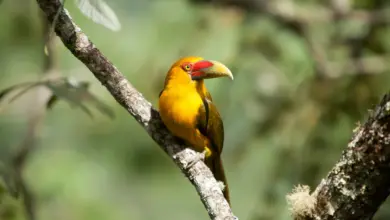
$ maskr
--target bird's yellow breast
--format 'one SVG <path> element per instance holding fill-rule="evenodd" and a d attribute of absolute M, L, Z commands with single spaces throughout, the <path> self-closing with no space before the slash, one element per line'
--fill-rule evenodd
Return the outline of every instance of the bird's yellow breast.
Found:
<path fill-rule="evenodd" d="M 176 133 L 181 131 L 173 131 L 174 130 L 179 130 L 176 127 L 192 129 L 195 129 L 198 112 L 199 108 L 203 103 L 201 98 L 198 93 L 194 92 L 189 92 L 187 88 L 178 86 L 173 89 L 168 89 L 164 90 L 160 97 L 159 102 L 159 107 L 161 116 L 165 124 L 172 132 Z"/>
<path fill-rule="evenodd" d="M 200 150 L 205 147 L 205 141 L 200 133 L 197 128 L 197 120 L 199 108 L 204 104 L 201 97 L 196 91 L 195 87 L 181 86 L 176 86 L 173 88 L 166 88 L 162 93 L 159 100 L 159 107 L 160 115 L 164 123 L 171 132 L 176 136 L 188 141 L 192 145 Z M 188 91 L 192 89 L 195 91 Z"/>

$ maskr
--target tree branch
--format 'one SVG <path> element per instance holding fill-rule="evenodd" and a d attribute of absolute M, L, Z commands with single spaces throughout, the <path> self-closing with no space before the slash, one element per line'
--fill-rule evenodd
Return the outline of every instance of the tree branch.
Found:
<path fill-rule="evenodd" d="M 343 153 L 341 158 L 333 168 L 325 179 L 324 178 L 312 195 L 309 195 L 309 189 L 304 187 L 298 187 L 292 194 L 288 195 L 287 200 L 291 203 L 293 215 L 296 219 L 319 220 L 317 219 L 326 220 L 341 219 L 345 220 L 360 219 L 371 219 L 390 193 L 390 93 L 388 93 L 377 106 L 363 126 L 358 127 L 355 131 L 354 136 Z"/>
<path fill-rule="evenodd" d="M 341 219 L 345 220 L 366 219 L 371 219 L 390 193 L 390 93 L 384 96 L 365 124 L 355 130 L 355 134 L 339 160 L 312 195 L 308 186 L 297 186 L 287 199 L 291 206 L 293 219 L 302 220 L 330 220 Z M 378 3 L 376 9 L 369 11 L 352 9 L 349 0 L 335 0 L 331 2 L 331 9 L 322 6 L 296 5 L 294 1 L 262 0 L 189 0 L 195 2 L 205 2 L 238 7 L 248 12 L 266 15 L 303 37 L 309 45 L 310 53 L 314 59 L 317 71 L 327 76 L 335 77 L 349 72 L 361 74 L 379 73 L 389 69 L 385 57 L 377 56 L 362 56 L 362 52 L 370 38 L 376 29 L 390 22 L 384 6 Z M 348 45 L 354 53 L 349 60 L 340 63 L 328 62 L 322 48 L 315 42 L 306 29 L 314 24 L 331 22 L 338 19 L 349 20 L 357 20 L 369 26 L 369 30 Z M 337 39 L 342 37 L 337 31 L 336 41 L 344 43 L 345 39 Z"/>
<path fill-rule="evenodd" d="M 120 104 L 124 107 L 160 146 L 167 153 L 172 157 L 175 162 L 195 187 L 211 219 L 223 219 L 225 220 L 236 219 L 223 195 L 218 183 L 211 172 L 202 161 L 195 162 L 200 155 L 194 151 L 179 144 L 179 141 L 171 135 L 162 122 L 158 112 L 152 106 L 128 81 L 119 71 L 96 47 L 72 20 L 67 10 L 62 7 L 60 0 L 37 0 L 40 7 L 46 15 L 49 22 L 52 23 L 58 11 L 59 15 L 54 25 L 56 34 L 60 37 L 65 46 L 72 52 L 75 57 L 85 64 L 98 80 L 103 84 L 116 100 Z"/>

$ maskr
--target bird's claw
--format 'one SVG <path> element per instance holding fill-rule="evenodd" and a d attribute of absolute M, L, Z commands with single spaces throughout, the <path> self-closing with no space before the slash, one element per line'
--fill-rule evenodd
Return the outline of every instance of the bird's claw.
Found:
<path fill-rule="evenodd" d="M 200 153 L 196 153 L 196 155 L 193 160 L 188 163 L 186 167 L 186 169 L 189 169 L 193 167 L 196 163 L 200 161 L 204 161 L 206 157 L 207 150 L 204 150 L 204 151 Z"/>

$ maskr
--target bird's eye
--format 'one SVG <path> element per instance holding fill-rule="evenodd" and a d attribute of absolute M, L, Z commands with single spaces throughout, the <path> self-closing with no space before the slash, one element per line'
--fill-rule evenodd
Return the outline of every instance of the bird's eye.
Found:
<path fill-rule="evenodd" d="M 191 64 L 185 64 L 184 66 L 183 64 L 183 69 L 186 71 L 190 71 L 192 68 Z"/>

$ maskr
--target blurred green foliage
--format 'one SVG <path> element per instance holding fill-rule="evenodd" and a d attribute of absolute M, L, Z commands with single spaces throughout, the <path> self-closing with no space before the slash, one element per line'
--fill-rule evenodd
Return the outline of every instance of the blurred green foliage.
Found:
<path fill-rule="evenodd" d="M 120 32 L 112 32 L 84 17 L 71 2 L 65 4 L 75 21 L 98 47 L 121 71 L 142 94 L 156 106 L 166 71 L 175 60 L 184 55 L 197 55 L 223 62 L 233 71 L 236 80 L 210 80 L 206 82 L 224 119 L 226 135 L 223 157 L 231 190 L 233 212 L 241 219 L 290 219 L 285 197 L 296 184 L 308 184 L 313 190 L 339 158 L 342 150 L 347 144 L 358 121 L 363 121 L 369 111 L 388 90 L 390 79 L 388 59 L 390 54 L 390 20 L 386 14 L 390 9 L 390 2 L 377 0 L 341 1 L 349 3 L 347 13 L 332 13 L 337 10 L 319 0 L 273 1 L 281 7 L 270 7 L 260 11 L 248 10 L 247 5 L 230 6 L 219 0 L 213 5 L 207 1 L 167 0 L 117 0 L 108 2 L 117 14 L 123 27 Z M 36 216 L 38 220 L 55 219 L 109 219 L 113 220 L 132 219 L 208 219 L 207 214 L 194 189 L 171 161 L 127 112 L 122 109 L 82 63 L 73 57 L 60 41 L 56 42 L 58 70 L 62 76 L 90 82 L 90 90 L 114 110 L 116 117 L 112 121 L 97 111 L 93 120 L 79 109 L 72 109 L 67 102 L 60 102 L 47 112 L 39 129 L 38 141 L 33 151 L 29 154 L 22 174 L 34 198 Z M 44 51 L 40 13 L 34 1 L 10 0 L 0 4 L 0 63 L 2 70 L 0 77 L 0 90 L 19 83 L 32 81 L 42 78 Z M 3 175 L 9 173 L 16 153 L 26 135 L 29 116 L 34 105 L 33 94 L 26 94 L 9 106 L 5 100 L 0 105 L 0 170 Z M 6 177 L 0 187 L 0 219 L 13 220 L 25 219 L 22 197 L 11 197 Z M 389 219 L 390 214 L 387 203 L 379 210 L 375 220 Z M 248 5 L 256 0 L 245 0 Z"/>

